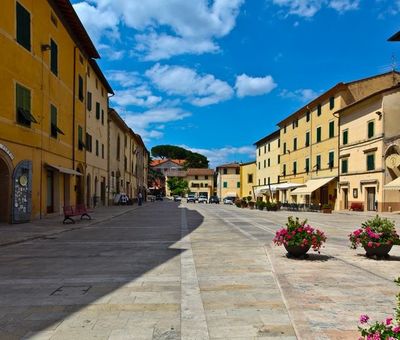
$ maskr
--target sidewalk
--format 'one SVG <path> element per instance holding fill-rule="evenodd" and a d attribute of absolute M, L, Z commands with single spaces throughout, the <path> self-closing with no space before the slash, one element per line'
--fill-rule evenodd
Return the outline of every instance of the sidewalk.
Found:
<path fill-rule="evenodd" d="M 91 214 L 92 220 L 80 220 L 79 216 L 74 217 L 75 224 L 63 224 L 62 222 L 64 218 L 63 215 L 49 217 L 39 220 L 35 220 L 31 222 L 22 224 L 0 224 L 0 247 L 11 245 L 42 238 L 46 238 L 69 231 L 83 228 L 107 221 L 136 209 L 139 208 L 136 204 L 132 206 L 119 206 L 101 207 L 94 209 Z"/>

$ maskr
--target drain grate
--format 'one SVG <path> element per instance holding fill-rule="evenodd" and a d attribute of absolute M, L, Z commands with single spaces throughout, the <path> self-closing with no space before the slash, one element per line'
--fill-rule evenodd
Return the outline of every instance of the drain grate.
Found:
<path fill-rule="evenodd" d="M 89 291 L 92 286 L 84 286 L 66 285 L 58 288 L 49 295 L 54 296 L 80 296 L 84 295 Z"/>

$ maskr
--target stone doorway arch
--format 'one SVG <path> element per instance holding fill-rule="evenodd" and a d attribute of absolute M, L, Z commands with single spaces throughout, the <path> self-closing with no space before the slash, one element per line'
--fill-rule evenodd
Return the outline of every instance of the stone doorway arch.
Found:
<path fill-rule="evenodd" d="M 0 194 L 0 223 L 11 223 L 11 202 L 12 198 L 11 191 L 11 186 L 12 170 L 13 168 L 11 162 L 4 156 L 2 151 L 0 151 L 0 189 L 1 187 Z"/>

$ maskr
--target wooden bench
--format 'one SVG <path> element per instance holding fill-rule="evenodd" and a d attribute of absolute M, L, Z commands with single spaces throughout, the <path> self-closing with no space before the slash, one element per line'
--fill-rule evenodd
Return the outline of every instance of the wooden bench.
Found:
<path fill-rule="evenodd" d="M 362 202 L 353 202 L 352 204 L 351 202 L 350 210 L 355 211 L 364 211 L 363 204 Z"/>
<path fill-rule="evenodd" d="M 63 224 L 67 224 L 67 221 L 70 221 L 69 224 L 74 224 L 75 222 L 72 218 L 72 217 L 77 216 L 81 216 L 81 220 L 85 217 L 89 220 L 91 220 L 91 216 L 89 215 L 90 211 L 88 210 L 84 204 L 79 204 L 75 206 L 66 206 L 63 208 L 64 216 Z"/>

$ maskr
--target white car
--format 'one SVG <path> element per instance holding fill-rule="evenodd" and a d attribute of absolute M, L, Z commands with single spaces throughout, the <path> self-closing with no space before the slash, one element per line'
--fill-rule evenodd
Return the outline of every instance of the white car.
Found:
<path fill-rule="evenodd" d="M 199 196 L 198 199 L 198 203 L 208 203 L 208 200 L 206 196 Z"/>
<path fill-rule="evenodd" d="M 233 197 L 229 196 L 231 197 L 226 197 L 223 199 L 223 203 L 226 204 L 233 205 L 236 199 L 236 197 Z"/>

